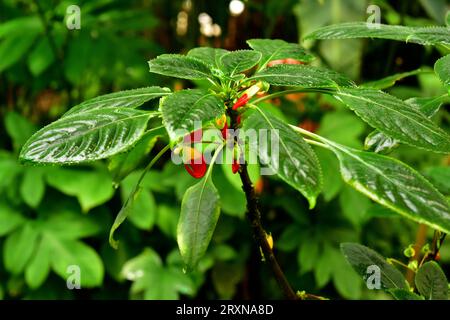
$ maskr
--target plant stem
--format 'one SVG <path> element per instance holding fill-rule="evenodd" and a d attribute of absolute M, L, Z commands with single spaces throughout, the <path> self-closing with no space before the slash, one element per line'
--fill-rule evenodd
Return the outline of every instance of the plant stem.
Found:
<path fill-rule="evenodd" d="M 247 204 L 247 217 L 250 222 L 254 236 L 263 253 L 266 260 L 269 264 L 278 284 L 282 290 L 285 297 L 291 300 L 297 300 L 298 298 L 285 276 L 277 261 L 272 249 L 267 240 L 267 235 L 262 226 L 261 219 L 261 215 L 257 203 L 257 199 L 255 191 L 249 176 L 246 163 L 243 163 L 239 172 L 239 174 L 241 179 L 244 192 L 246 196 Z"/>

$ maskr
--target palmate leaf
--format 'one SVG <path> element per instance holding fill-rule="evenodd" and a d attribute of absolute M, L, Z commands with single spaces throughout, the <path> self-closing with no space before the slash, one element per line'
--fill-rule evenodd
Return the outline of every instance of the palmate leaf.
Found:
<path fill-rule="evenodd" d="M 363 22 L 351 22 L 349 23 L 345 23 L 332 25 L 321 28 L 307 35 L 304 39 L 339 39 L 362 38 L 378 38 L 402 41 L 424 45 L 436 45 L 441 44 L 446 45 L 450 45 L 450 39 L 449 35 L 450 31 L 450 27 L 411 27 L 392 25 L 379 24 L 378 26 L 373 25 Z"/>
<path fill-rule="evenodd" d="M 438 264 L 434 261 L 430 261 L 423 264 L 419 269 L 416 274 L 415 279 L 415 283 L 417 288 L 421 295 L 425 297 L 425 299 L 430 300 L 448 300 L 448 286 L 447 279 L 444 272 Z"/>
<path fill-rule="evenodd" d="M 405 164 L 395 159 L 369 152 L 360 151 L 346 147 L 322 138 L 323 142 L 327 144 L 339 159 L 341 172 L 343 180 L 357 190 L 370 198 L 374 201 L 402 215 L 419 223 L 427 224 L 433 228 L 446 233 L 450 232 L 450 211 L 449 204 L 445 197 L 441 194 L 423 177 L 417 172 Z"/>
<path fill-rule="evenodd" d="M 223 71 L 228 75 L 232 76 L 238 73 L 240 73 L 249 69 L 256 65 L 261 59 L 261 53 L 256 51 L 250 50 L 239 50 L 230 52 L 223 55 L 220 59 L 220 66 Z"/>
<path fill-rule="evenodd" d="M 195 58 L 205 63 L 211 67 L 218 68 L 220 67 L 220 58 L 224 55 L 228 53 L 229 51 L 220 48 L 202 47 L 197 47 L 199 48 L 194 48 L 190 50 L 187 54 L 188 58 L 189 57 Z"/>
<path fill-rule="evenodd" d="M 450 153 L 450 136 L 419 111 L 397 98 L 378 90 L 353 88 L 342 88 L 333 95 L 355 112 L 361 118 L 373 127 L 379 130 L 385 134 L 406 144 L 435 152 L 446 153 Z"/>
<path fill-rule="evenodd" d="M 252 150 L 258 154 L 261 163 L 265 164 L 270 168 L 283 180 L 304 195 L 308 201 L 311 209 L 315 206 L 316 199 L 321 190 L 322 182 L 322 177 L 320 165 L 317 158 L 312 149 L 291 127 L 268 113 L 258 109 L 258 112 L 252 113 L 246 121 L 246 130 L 255 130 L 258 137 L 257 141 L 250 141 Z M 261 134 L 265 132 L 272 143 L 269 144 L 263 140 Z M 279 144 L 277 149 L 274 144 L 275 140 Z"/>
<path fill-rule="evenodd" d="M 210 78 L 214 78 L 209 68 L 206 64 L 201 61 L 194 58 L 181 55 L 177 54 L 163 54 L 154 59 L 150 60 L 149 63 L 150 72 L 168 76 L 192 80 L 200 80 Z"/>
<path fill-rule="evenodd" d="M 122 91 L 104 95 L 88 100 L 76 106 L 72 107 L 69 111 L 64 114 L 64 117 L 71 115 L 98 109 L 117 107 L 115 108 L 136 108 L 148 101 L 167 95 L 171 93 L 170 89 L 156 86 L 142 88 Z"/>
<path fill-rule="evenodd" d="M 185 90 L 178 91 L 167 97 L 161 98 L 160 107 L 160 111 L 162 112 L 163 122 L 171 140 L 174 141 L 178 138 L 184 136 L 185 134 L 199 128 L 195 128 L 196 123 L 202 126 L 208 122 L 222 115 L 225 111 L 225 107 L 222 100 L 221 100 L 215 95 L 206 90 L 199 89 Z"/>
<path fill-rule="evenodd" d="M 103 108 L 64 117 L 52 123 L 35 133 L 27 142 L 21 150 L 20 157 L 21 161 L 29 161 L 38 163 L 59 164 L 79 163 L 106 158 L 125 150 L 141 137 L 145 130 L 149 119 L 156 116 L 156 112 L 147 112 L 131 109 Z"/>
<path fill-rule="evenodd" d="M 391 289 L 406 289 L 408 288 L 406 280 L 401 272 L 388 263 L 385 258 L 373 250 L 365 246 L 355 243 L 341 243 L 341 250 L 346 259 L 357 273 L 361 275 L 365 282 L 371 273 L 368 273 L 368 267 L 375 265 L 380 269 L 380 282 L 382 289 L 386 290 Z"/>
<path fill-rule="evenodd" d="M 303 65 L 292 65 L 280 64 L 265 69 L 253 75 L 250 79 L 260 80 L 265 81 L 272 85 L 285 86 L 297 86 L 305 88 L 334 88 L 338 86 L 354 86 L 354 83 L 349 79 L 338 73 L 328 69 Z"/>
<path fill-rule="evenodd" d="M 401 144 L 399 141 L 383 133 L 378 130 L 375 130 L 366 137 L 365 142 L 364 148 L 377 153 L 386 154 L 390 152 Z M 439 97 L 425 98 L 420 97 L 416 98 L 412 98 L 405 100 L 407 104 L 424 114 L 426 117 L 430 118 L 437 113 L 443 101 L 443 96 L 437 96 Z"/>
<path fill-rule="evenodd" d="M 262 57 L 259 64 L 259 69 L 263 69 L 270 61 L 284 59 L 294 59 L 303 62 L 308 62 L 313 61 L 314 57 L 306 52 L 299 44 L 295 43 L 289 43 L 283 40 L 277 39 L 251 39 L 246 42 L 252 49 L 261 53 Z"/>

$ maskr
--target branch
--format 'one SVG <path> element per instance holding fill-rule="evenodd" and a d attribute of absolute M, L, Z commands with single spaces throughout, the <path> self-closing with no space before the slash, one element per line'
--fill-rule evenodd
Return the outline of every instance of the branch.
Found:
<path fill-rule="evenodd" d="M 266 260 L 269 264 L 278 284 L 282 290 L 286 298 L 292 300 L 297 300 L 298 298 L 288 282 L 276 259 L 276 258 L 267 240 L 266 233 L 262 226 L 260 213 L 258 207 L 256 194 L 249 176 L 246 163 L 241 165 L 239 173 L 243 186 L 247 201 L 247 217 L 251 225 L 255 239 L 261 248 Z"/>

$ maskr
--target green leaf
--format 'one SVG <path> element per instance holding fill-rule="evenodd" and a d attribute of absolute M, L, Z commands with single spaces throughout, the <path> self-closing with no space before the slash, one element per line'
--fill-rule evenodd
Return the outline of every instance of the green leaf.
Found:
<path fill-rule="evenodd" d="M 25 280 L 28 285 L 31 289 L 35 289 L 41 286 L 47 278 L 50 271 L 50 266 L 51 248 L 46 240 L 44 235 L 39 242 L 33 256 L 30 261 L 25 270 Z"/>
<path fill-rule="evenodd" d="M 306 52 L 299 44 L 295 43 L 289 43 L 283 40 L 277 39 L 251 39 L 247 41 L 248 45 L 254 50 L 259 52 L 263 55 L 259 64 L 259 69 L 265 68 L 267 64 L 271 61 L 276 60 L 289 59 L 288 58 L 297 60 L 303 62 L 308 62 L 313 61 L 314 57 Z"/>
<path fill-rule="evenodd" d="M 396 300 L 423 300 L 423 297 L 420 296 L 406 289 L 401 289 L 396 288 L 387 290 Z"/>
<path fill-rule="evenodd" d="M 39 163 L 58 164 L 65 164 L 86 162 L 106 158 L 126 150 L 141 137 L 146 128 L 148 120 L 157 114 L 131 109 L 107 108 L 89 111 L 61 118 L 40 130 L 29 139 L 22 149 L 20 155 L 21 160 Z"/>
<path fill-rule="evenodd" d="M 449 54 L 445 56 L 436 61 L 436 62 L 434 66 L 435 73 L 437 74 L 444 85 L 450 92 L 450 54 Z"/>
<path fill-rule="evenodd" d="M 435 166 L 437 167 L 432 167 L 426 168 L 425 172 L 425 176 L 429 178 L 433 185 L 437 187 L 441 192 L 445 194 L 450 195 L 450 166 Z"/>
<path fill-rule="evenodd" d="M 5 117 L 5 127 L 8 134 L 11 138 L 13 142 L 14 150 L 19 150 L 23 145 L 32 135 L 36 131 L 36 127 L 29 120 L 23 116 L 15 112 L 8 112 Z"/>
<path fill-rule="evenodd" d="M 316 156 L 310 146 L 291 128 L 286 124 L 273 116 L 258 109 L 258 112 L 253 112 L 245 122 L 247 129 L 255 129 L 258 139 L 250 140 L 250 148 L 259 155 L 260 163 L 266 165 L 283 180 L 301 193 L 308 201 L 311 209 L 315 206 L 316 199 L 321 190 L 322 181 L 320 165 Z M 268 133 L 266 139 L 270 137 L 270 145 L 260 137 L 260 133 L 264 131 Z M 278 142 L 278 148 L 275 147 Z"/>
<path fill-rule="evenodd" d="M 108 166 L 108 170 L 111 172 L 114 183 L 118 183 L 126 177 L 141 164 L 143 163 L 145 159 L 153 148 L 155 144 L 159 137 L 163 135 L 165 132 L 163 127 L 159 127 L 151 130 L 145 133 L 139 141 L 127 152 L 118 154 L 109 159 Z"/>
<path fill-rule="evenodd" d="M 390 152 L 401 144 L 399 141 L 384 134 L 377 130 L 375 130 L 366 137 L 364 146 L 365 150 L 369 150 L 377 153 L 386 154 Z M 443 96 L 427 98 L 411 98 L 404 101 L 414 108 L 422 113 L 430 119 L 435 113 L 437 113 L 442 104 Z"/>
<path fill-rule="evenodd" d="M 395 269 L 392 265 L 388 264 L 384 258 L 372 249 L 356 243 L 341 243 L 341 251 L 354 270 L 363 277 L 365 282 L 371 274 L 367 272 L 367 267 L 374 265 L 380 269 L 380 273 L 381 279 L 380 278 L 381 287 L 386 290 L 391 288 L 408 289 L 406 280 L 399 270 Z"/>
<path fill-rule="evenodd" d="M 61 239 L 57 237 L 46 234 L 45 236 L 51 247 L 51 267 L 61 278 L 66 279 L 72 275 L 69 266 L 75 266 L 79 267 L 80 273 L 80 284 L 82 288 L 88 288 L 100 286 L 103 282 L 104 272 L 104 267 L 101 259 L 94 249 L 80 241 L 68 239 Z"/>
<path fill-rule="evenodd" d="M 163 122 L 172 141 L 176 141 L 178 138 L 182 137 L 187 133 L 199 128 L 194 126 L 197 123 L 203 126 L 208 122 L 220 116 L 225 112 L 225 108 L 223 102 L 215 95 L 205 90 L 199 89 L 195 89 L 191 90 L 187 89 L 173 93 L 172 95 L 162 98 L 160 104 L 160 111 L 162 112 Z"/>
<path fill-rule="evenodd" d="M 419 111 L 397 98 L 378 90 L 368 89 L 341 88 L 338 92 L 335 93 L 335 97 L 351 109 L 360 117 L 370 125 L 387 135 L 409 145 L 436 152 L 450 153 L 450 136 Z"/>
<path fill-rule="evenodd" d="M 68 195 L 77 197 L 83 211 L 86 212 L 99 205 L 104 203 L 112 197 L 114 193 L 111 177 L 106 171 L 102 170 L 91 171 L 71 169 L 52 168 L 52 170 L 48 170 L 46 178 L 49 185 Z"/>
<path fill-rule="evenodd" d="M 137 227 L 141 229 L 147 230 L 151 230 L 155 222 L 156 218 L 156 212 L 157 210 L 155 200 L 152 193 L 149 190 L 143 189 L 138 192 L 134 197 L 132 206 L 129 208 L 128 217 L 133 224 Z M 121 187 L 121 191 L 122 203 L 126 203 L 128 195 L 132 193 L 134 187 L 138 180 L 138 176 L 130 176 L 122 182 Z"/>
<path fill-rule="evenodd" d="M 55 56 L 51 47 L 48 37 L 43 37 L 39 42 L 28 57 L 27 63 L 29 68 L 31 72 L 34 76 L 38 76 L 48 68 L 55 60 Z"/>
<path fill-rule="evenodd" d="M 197 265 L 200 259 L 205 253 L 211 239 L 220 214 L 219 199 L 219 193 L 214 185 L 210 176 L 206 175 L 202 180 L 187 190 L 182 200 L 180 217 L 177 228 L 177 240 L 181 255 L 185 263 L 188 270 L 193 270 Z"/>
<path fill-rule="evenodd" d="M 232 76 L 238 73 L 240 73 L 249 69 L 256 65 L 261 59 L 261 53 L 251 50 L 236 50 L 238 51 L 233 51 L 225 54 L 221 56 L 220 61 L 220 65 L 226 74 Z"/>
<path fill-rule="evenodd" d="M 27 220 L 21 215 L 20 211 L 17 211 L 8 204 L 2 203 L 0 201 L 0 236 L 6 235 L 14 230 L 21 225 Z"/>
<path fill-rule="evenodd" d="M 264 69 L 251 77 L 250 79 L 265 81 L 272 85 L 283 86 L 299 86 L 303 88 L 334 88 L 338 86 L 354 86 L 354 84 L 351 80 L 340 74 L 328 69 L 304 65 L 283 64 L 280 64 Z"/>
<path fill-rule="evenodd" d="M 425 299 L 430 300 L 448 300 L 448 284 L 447 279 L 443 271 L 439 265 L 434 261 L 430 261 L 423 264 L 419 269 L 416 274 L 415 279 L 415 283 L 417 288 L 421 295 L 425 297 Z"/>
<path fill-rule="evenodd" d="M 427 45 L 450 44 L 450 39 L 448 35 L 450 31 L 450 27 L 411 27 L 391 25 L 379 24 L 379 28 L 374 25 L 370 28 L 368 23 L 362 22 L 348 22 L 350 23 L 345 23 L 326 26 L 314 31 L 305 37 L 305 39 L 339 39 L 362 38 L 377 38 L 404 41 L 410 43 L 415 43 L 423 45 Z"/>
<path fill-rule="evenodd" d="M 188 57 L 191 57 L 199 60 L 203 62 L 211 67 L 218 68 L 220 67 L 220 58 L 225 54 L 229 52 L 229 51 L 220 48 L 202 47 L 198 47 L 190 50 L 187 54 Z"/>
<path fill-rule="evenodd" d="M 3 253 L 4 263 L 6 270 L 16 275 L 21 273 L 24 269 L 31 256 L 34 251 L 36 245 L 36 241 L 38 237 L 38 233 L 31 223 L 27 223 L 9 235 L 4 244 Z"/>
<path fill-rule="evenodd" d="M 26 167 L 20 187 L 21 196 L 25 203 L 31 207 L 36 208 L 40 203 L 43 198 L 45 191 L 44 172 L 42 168 L 36 167 Z"/>
<path fill-rule="evenodd" d="M 367 217 L 366 213 L 369 208 L 370 204 L 370 200 L 362 194 L 356 191 L 348 186 L 345 186 L 339 195 L 339 200 L 342 212 L 345 217 L 357 228 L 359 228 L 366 221 Z"/>
<path fill-rule="evenodd" d="M 302 274 L 313 270 L 316 264 L 319 257 L 320 257 L 319 252 L 320 250 L 318 241 L 305 241 L 302 245 L 298 253 L 298 263 Z"/>
<path fill-rule="evenodd" d="M 118 108 L 116 109 L 125 108 L 133 109 L 140 106 L 146 102 L 155 99 L 168 95 L 171 93 L 170 89 L 156 86 L 148 87 L 122 91 L 103 95 L 93 98 L 73 107 L 63 115 L 65 116 L 77 114 L 86 112 L 90 112 L 97 109 Z"/>
<path fill-rule="evenodd" d="M 450 229 L 450 214 L 449 205 L 445 197 L 436 190 L 429 182 L 413 169 L 398 160 L 388 157 L 369 152 L 365 152 L 349 148 L 327 141 L 332 150 L 337 156 L 340 162 L 340 170 L 344 181 L 376 202 L 402 215 L 419 223 L 423 223 L 447 233 Z"/>
<path fill-rule="evenodd" d="M 362 88 L 366 88 L 382 90 L 390 87 L 394 86 L 396 82 L 401 80 L 407 77 L 413 76 L 419 74 L 423 72 L 421 69 L 417 69 L 412 71 L 400 73 L 395 74 L 378 80 L 367 82 L 361 85 L 360 87 Z"/>
<path fill-rule="evenodd" d="M 192 80 L 200 80 L 209 78 L 212 79 L 213 77 L 209 68 L 206 64 L 201 61 L 194 58 L 188 57 L 182 55 L 176 54 L 163 54 L 154 59 L 149 61 L 150 72 L 168 76 Z"/>
<path fill-rule="evenodd" d="M 29 49 L 33 44 L 37 34 L 36 32 L 28 32 L 30 33 L 20 34 L 21 35 L 7 37 L 7 38 L 0 42 L 0 57 L 2 57 L 0 61 L 0 72 L 2 72 L 19 61 L 27 53 Z"/>
<path fill-rule="evenodd" d="M 330 281 L 334 267 L 334 258 L 338 255 L 340 255 L 339 251 L 331 247 L 329 244 L 325 243 L 324 248 L 317 260 L 316 266 L 314 270 L 315 274 L 315 280 L 318 287 L 321 288 L 323 287 Z"/>

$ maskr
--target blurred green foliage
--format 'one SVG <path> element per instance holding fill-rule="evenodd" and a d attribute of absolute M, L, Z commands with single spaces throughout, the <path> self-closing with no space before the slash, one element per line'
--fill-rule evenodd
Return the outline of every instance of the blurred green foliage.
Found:
<path fill-rule="evenodd" d="M 200 44 L 235 49 L 245 47 L 245 40 L 257 37 L 280 38 L 294 42 L 316 28 L 332 23 L 365 20 L 368 2 L 351 0 L 245 1 L 246 10 L 237 17 L 229 15 L 228 1 L 169 1 L 159 0 L 45 1 L 3 0 L 0 7 L 0 211 L 0 298 L 9 299 L 141 298 L 150 299 L 205 298 L 281 298 L 280 294 L 255 245 L 245 218 L 245 197 L 235 176 L 231 175 L 228 167 L 215 169 L 215 182 L 222 200 L 222 214 L 207 254 L 196 272 L 185 275 L 175 239 L 175 232 L 181 198 L 194 179 L 167 158 L 148 173 L 129 219 L 118 232 L 120 245 L 117 251 L 108 245 L 108 231 L 114 218 L 139 176 L 139 170 L 133 171 L 122 182 L 107 169 L 118 165 L 114 161 L 75 167 L 23 166 L 17 162 L 18 151 L 31 134 L 78 102 L 102 93 L 149 85 L 166 85 L 178 90 L 185 84 L 149 74 L 146 60 L 161 53 L 186 51 Z M 260 198 L 265 226 L 273 235 L 277 256 L 293 287 L 335 299 L 388 298 L 385 294 L 367 289 L 339 251 L 341 242 L 362 242 L 389 257 L 401 257 L 405 248 L 416 242 L 418 226 L 375 204 L 343 183 L 337 173 L 339 164 L 333 156 L 322 150 L 316 150 L 324 172 L 324 191 L 315 209 L 309 213 L 307 203 L 294 190 L 274 178 L 253 176 Z M 438 78 L 430 70 L 439 53 L 431 48 L 382 40 L 328 40 L 308 43 L 308 48 L 320 58 L 315 62 L 345 73 L 360 84 L 397 73 L 421 69 L 402 80 L 389 92 L 401 98 L 439 95 L 443 93 Z M 296 94 L 281 100 L 272 100 L 265 108 L 299 125 L 340 143 L 360 149 L 370 128 L 336 101 L 324 96 Z M 383 23 L 411 25 L 444 24 L 445 1 L 379 1 L 372 1 L 381 7 Z M 401 145 L 392 155 L 420 169 L 446 196 L 450 195 L 450 158 Z M 221 28 L 220 36 L 208 36 L 201 32 L 197 16 L 206 11 Z M 68 30 L 65 24 L 66 8 L 74 3 L 81 7 L 81 30 Z M 66 280 L 70 265 L 81 266 L 81 290 L 67 290 Z M 148 151 L 161 149 L 161 143 L 149 138 L 141 147 L 141 157 L 132 160 L 142 164 L 148 163 Z M 448 131 L 450 120 L 448 106 L 435 117 Z M 449 271 L 450 247 L 447 242 L 442 248 L 442 266 Z M 186 31 L 179 30 L 182 17 L 187 19 Z"/>

